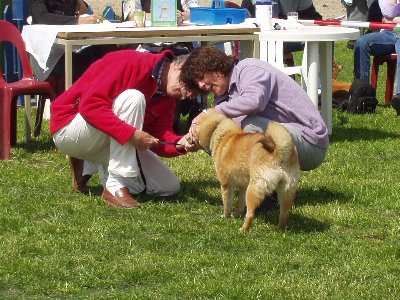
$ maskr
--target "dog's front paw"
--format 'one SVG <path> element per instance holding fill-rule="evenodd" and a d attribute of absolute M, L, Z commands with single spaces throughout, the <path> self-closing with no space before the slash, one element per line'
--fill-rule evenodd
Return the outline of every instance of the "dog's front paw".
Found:
<path fill-rule="evenodd" d="M 248 231 L 248 229 L 245 229 L 243 225 L 239 230 L 240 233 L 243 234 L 247 233 Z"/>

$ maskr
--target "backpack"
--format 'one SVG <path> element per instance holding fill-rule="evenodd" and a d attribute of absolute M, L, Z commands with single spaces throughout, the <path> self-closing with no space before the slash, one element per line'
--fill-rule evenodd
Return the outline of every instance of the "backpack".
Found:
<path fill-rule="evenodd" d="M 368 80 L 362 79 L 354 79 L 351 85 L 349 92 L 349 99 L 341 104 L 341 109 L 354 114 L 372 113 L 375 112 L 376 107 L 379 101 L 376 98 L 376 91 L 371 85 Z"/>

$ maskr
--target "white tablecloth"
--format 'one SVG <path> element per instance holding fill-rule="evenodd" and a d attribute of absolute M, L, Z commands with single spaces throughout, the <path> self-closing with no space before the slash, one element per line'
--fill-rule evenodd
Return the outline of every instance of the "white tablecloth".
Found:
<path fill-rule="evenodd" d="M 22 33 L 22 37 L 25 43 L 26 49 L 34 59 L 31 59 L 32 68 L 36 77 L 40 80 L 45 80 L 52 70 L 57 62 L 64 53 L 64 45 L 53 44 L 59 31 L 68 32 L 76 32 L 78 27 L 80 32 L 92 32 L 98 31 L 100 32 L 115 27 L 110 23 L 104 23 L 102 24 L 72 25 L 43 25 L 39 24 L 35 25 L 27 25 L 23 27 Z M 76 46 L 72 51 L 77 52 L 88 46 Z"/>

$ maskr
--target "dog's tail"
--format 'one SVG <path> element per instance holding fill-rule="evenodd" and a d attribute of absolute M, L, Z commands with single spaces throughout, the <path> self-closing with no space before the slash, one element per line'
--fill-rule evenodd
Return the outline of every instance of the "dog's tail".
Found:
<path fill-rule="evenodd" d="M 293 155 L 293 143 L 292 138 L 290 134 L 285 127 L 278 123 L 273 121 L 270 121 L 267 128 L 266 133 L 266 137 L 270 137 L 275 146 L 275 151 L 279 152 L 279 155 L 282 161 L 288 161 L 291 155 Z"/>
<path fill-rule="evenodd" d="M 271 153 L 273 153 L 276 147 L 276 145 L 274 141 L 271 136 L 267 135 L 264 135 L 259 141 L 263 146 L 265 150 Z"/>

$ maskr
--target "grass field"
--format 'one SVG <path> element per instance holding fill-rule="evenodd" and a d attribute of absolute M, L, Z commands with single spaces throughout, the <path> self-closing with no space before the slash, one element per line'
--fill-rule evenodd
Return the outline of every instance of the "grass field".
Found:
<path fill-rule="evenodd" d="M 94 190 L 93 195 L 85 196 L 73 192 L 70 186 L 70 173 L 65 156 L 56 150 L 48 133 L 47 122 L 41 136 L 28 144 L 24 143 L 23 110 L 19 112 L 19 144 L 12 149 L 12 160 L 0 162 L 0 299 L 400 299 L 400 203 L 399 199 L 400 131 L 400 119 L 395 116 L 394 110 L 383 106 L 384 69 L 382 69 L 378 93 L 380 104 L 375 113 L 366 115 L 351 115 L 334 109 L 330 150 L 324 164 L 314 171 L 302 173 L 299 192 L 289 219 L 288 229 L 282 232 L 277 230 L 278 210 L 259 214 L 248 234 L 238 234 L 243 219 L 221 219 L 222 207 L 219 188 L 211 158 L 202 151 L 166 161 L 181 179 L 182 191 L 172 198 L 137 197 L 144 207 L 138 210 L 126 211 L 110 208 L 101 199 L 101 186 L 97 177 L 89 181 Z M 335 57 L 344 68 L 339 77 L 341 81 L 352 81 L 352 53 L 344 42 L 336 44 Z"/>

